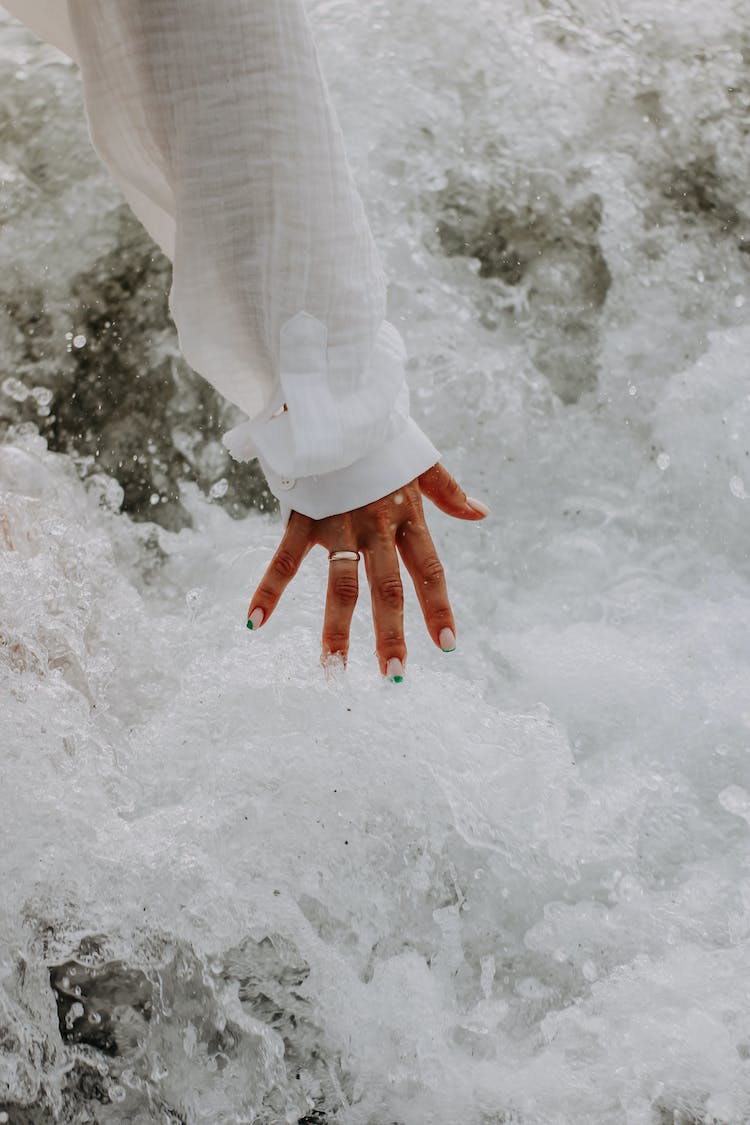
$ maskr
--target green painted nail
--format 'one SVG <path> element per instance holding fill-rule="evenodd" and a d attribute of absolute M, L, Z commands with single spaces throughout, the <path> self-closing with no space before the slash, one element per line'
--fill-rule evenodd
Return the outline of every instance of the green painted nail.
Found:
<path fill-rule="evenodd" d="M 392 682 L 396 683 L 400 683 L 403 682 L 404 678 L 402 675 L 397 675 L 392 677 Z"/>
<path fill-rule="evenodd" d="M 439 642 L 443 652 L 451 652 L 455 651 L 456 645 L 456 638 L 454 632 L 449 628 L 444 628 L 439 635 Z"/>

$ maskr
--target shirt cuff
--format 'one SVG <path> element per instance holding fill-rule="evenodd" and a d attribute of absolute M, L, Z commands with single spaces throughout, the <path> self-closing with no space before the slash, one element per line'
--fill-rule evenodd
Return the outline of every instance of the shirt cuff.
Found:
<path fill-rule="evenodd" d="M 438 462 L 440 453 L 410 417 L 402 429 L 377 449 L 346 467 L 325 474 L 296 478 L 280 476 L 258 456 L 259 461 L 267 479 L 269 487 L 279 501 L 285 525 L 293 510 L 316 520 L 351 511 L 383 497 L 410 482 Z"/>

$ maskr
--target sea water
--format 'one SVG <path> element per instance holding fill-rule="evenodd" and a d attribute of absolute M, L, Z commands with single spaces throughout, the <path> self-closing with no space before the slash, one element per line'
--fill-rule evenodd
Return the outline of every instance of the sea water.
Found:
<path fill-rule="evenodd" d="M 353 162 L 391 279 L 390 315 L 408 341 L 414 412 L 464 486 L 493 508 L 487 522 L 468 526 L 430 512 L 458 623 L 458 651 L 444 656 L 425 637 L 413 595 L 407 598 L 409 662 L 402 686 L 379 679 L 365 595 L 355 620 L 349 670 L 325 677 L 317 663 L 326 560 L 314 552 L 265 629 L 251 635 L 244 627 L 247 602 L 280 536 L 277 518 L 257 513 L 233 521 L 213 494 L 185 484 L 180 498 L 193 524 L 178 531 L 123 516 L 118 482 L 50 449 L 32 422 L 9 427 L 0 450 L 0 659 L 2 822 L 0 905 L 0 1120 L 6 1122 L 333 1123 L 371 1125 L 739 1125 L 750 1121 L 750 254 L 748 123 L 750 36 L 744 5 L 732 0 L 490 0 L 457 6 L 438 0 L 321 0 L 310 9 Z M 60 285 L 67 261 L 50 232 L 74 255 L 91 243 L 110 199 L 68 189 L 75 162 L 88 160 L 71 68 L 5 20 L 0 43 L 17 76 L 13 105 L 30 106 L 63 82 L 43 119 L 78 139 L 49 156 L 45 227 L 13 214 L 14 183 L 34 176 L 17 149 L 3 172 L 6 242 L 22 285 Z M 2 385 L 7 400 L 33 386 L 33 364 Z"/>

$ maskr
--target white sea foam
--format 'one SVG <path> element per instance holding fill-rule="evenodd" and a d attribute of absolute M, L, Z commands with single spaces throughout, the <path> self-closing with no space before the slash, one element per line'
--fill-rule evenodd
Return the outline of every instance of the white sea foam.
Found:
<path fill-rule="evenodd" d="M 325 557 L 311 557 L 269 625 L 252 636 L 243 626 L 248 597 L 279 536 L 274 519 L 256 515 L 238 523 L 191 487 L 184 493 L 195 527 L 175 534 L 118 515 L 123 490 L 101 474 L 81 484 L 69 457 L 48 453 L 30 425 L 14 430 L 0 450 L 0 672 L 3 803 L 0 1106 L 37 1106 L 81 1122 L 95 1094 L 65 1077 L 71 1061 L 97 1075 L 107 1121 L 295 1122 L 306 1112 L 350 1125 L 741 1125 L 750 1119 L 750 601 L 749 572 L 750 392 L 744 239 L 748 156 L 743 130 L 750 88 L 741 65 L 741 4 L 485 3 L 467 7 L 415 0 L 392 6 L 327 0 L 313 7 L 324 59 L 393 280 L 392 313 L 410 343 L 415 409 L 468 489 L 494 508 L 483 526 L 433 518 L 459 624 L 459 651 L 443 656 L 422 635 L 413 598 L 408 603 L 410 658 L 403 686 L 379 682 L 365 606 L 357 612 L 350 669 L 324 679 L 317 662 Z M 116 969 L 118 1055 L 61 1042 L 48 969 L 70 961 L 144 973 L 153 990 L 149 1017 L 137 1003 L 135 979 Z M 519 283 L 483 278 L 476 259 L 443 255 L 435 226 L 487 208 L 517 233 L 529 228 L 541 252 Z M 605 301 L 579 305 L 598 253 L 610 278 Z M 83 231 L 92 215 L 82 204 L 74 222 Z"/>

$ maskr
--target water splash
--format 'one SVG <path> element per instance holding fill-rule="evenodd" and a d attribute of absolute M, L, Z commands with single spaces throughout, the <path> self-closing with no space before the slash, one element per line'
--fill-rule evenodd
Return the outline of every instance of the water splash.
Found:
<path fill-rule="evenodd" d="M 270 625 L 252 636 L 243 626 L 248 594 L 277 542 L 277 526 L 257 513 L 238 523 L 188 484 L 179 498 L 194 527 L 169 531 L 119 515 L 122 485 L 47 449 L 35 415 L 12 418 L 0 454 L 0 676 L 3 760 L 0 1108 L 14 1123 L 59 1121 L 464 1125 L 740 1125 L 750 1118 L 750 1025 L 745 997 L 750 919 L 747 509 L 729 483 L 748 480 L 747 306 L 734 300 L 747 286 L 745 110 L 748 96 L 739 6 L 574 3 L 388 4 L 325 0 L 313 6 L 322 51 L 393 281 L 391 316 L 406 318 L 416 410 L 462 479 L 494 509 L 484 527 L 433 519 L 459 622 L 459 651 L 444 657 L 422 636 L 411 597 L 409 674 L 400 689 L 378 682 L 365 607 L 356 616 L 350 669 L 326 680 L 316 665 L 326 563 L 312 556 Z M 3 254 L 18 246 L 21 294 L 40 283 L 50 232 L 70 213 L 71 255 L 90 254 L 91 207 L 68 198 L 78 155 L 55 149 L 49 129 L 49 195 L 56 209 L 32 236 L 9 222 Z M 438 231 L 459 184 L 499 276 L 487 276 L 481 258 L 447 253 Z M 2 40 L 28 91 L 68 79 L 6 23 Z M 585 301 L 584 264 L 603 261 L 609 280 L 602 300 Z M 40 190 L 19 157 L 8 207 Z M 41 360 L 27 340 L 27 367 L 6 373 L 33 389 Z M 169 416 L 187 453 L 191 434 L 178 394 Z M 507 247 L 523 248 L 523 277 L 502 271 Z M 205 481 L 223 487 L 223 470 L 207 449 Z M 582 380 L 574 386 L 563 373 L 580 343 Z M 66 121 L 79 111 L 67 93 Z"/>

